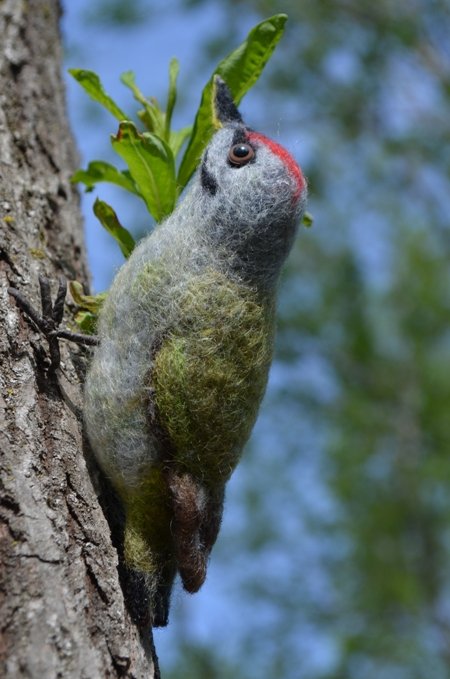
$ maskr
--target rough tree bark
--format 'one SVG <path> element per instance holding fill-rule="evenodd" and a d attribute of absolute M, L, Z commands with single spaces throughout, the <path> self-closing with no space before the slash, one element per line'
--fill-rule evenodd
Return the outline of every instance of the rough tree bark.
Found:
<path fill-rule="evenodd" d="M 78 198 L 68 179 L 78 164 L 67 122 L 61 73 L 59 27 L 60 6 L 58 0 L 3 0 L 0 4 L 0 318 L 1 393 L 0 398 L 0 562 L 0 676 L 9 678 L 28 677 L 51 679 L 55 677 L 155 677 L 158 673 L 152 658 L 151 639 L 143 640 L 127 615 L 117 575 L 117 555 L 111 544 L 108 525 L 100 508 L 85 462 L 80 415 L 83 353 L 66 344 L 62 349 L 62 371 L 56 380 L 47 375 L 40 351 L 46 343 L 21 314 L 6 289 L 10 285 L 19 288 L 38 306 L 38 273 L 44 273 L 54 280 L 61 273 L 69 279 L 88 281 Z"/>

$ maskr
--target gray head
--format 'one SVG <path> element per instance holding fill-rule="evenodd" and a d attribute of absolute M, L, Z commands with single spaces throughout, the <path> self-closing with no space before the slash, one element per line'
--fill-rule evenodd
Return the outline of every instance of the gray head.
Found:
<path fill-rule="evenodd" d="M 258 284 L 274 284 L 279 275 L 280 269 L 291 247 L 306 201 L 306 182 L 298 165 L 285 149 L 263 135 L 255 132 L 245 124 L 224 81 L 215 76 L 215 105 L 217 117 L 223 126 L 213 137 L 203 156 L 197 179 L 196 193 L 201 191 L 201 202 L 205 210 L 211 244 L 222 251 L 232 267 L 242 278 Z"/>

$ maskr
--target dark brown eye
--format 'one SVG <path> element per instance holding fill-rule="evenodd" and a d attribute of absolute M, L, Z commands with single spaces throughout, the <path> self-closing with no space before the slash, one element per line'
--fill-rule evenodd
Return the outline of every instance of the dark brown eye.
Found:
<path fill-rule="evenodd" d="M 228 157 L 229 162 L 234 166 L 240 167 L 246 164 L 251 160 L 252 160 L 255 154 L 253 147 L 246 143 L 239 143 L 232 146 L 229 152 Z"/>

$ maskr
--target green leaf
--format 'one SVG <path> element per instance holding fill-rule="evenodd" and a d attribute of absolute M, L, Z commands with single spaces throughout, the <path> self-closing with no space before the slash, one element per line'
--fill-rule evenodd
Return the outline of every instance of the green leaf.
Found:
<path fill-rule="evenodd" d="M 108 182 L 118 185 L 132 193 L 140 195 L 128 171 L 119 171 L 115 166 L 103 161 L 91 161 L 86 170 L 81 169 L 75 172 L 71 178 L 71 183 L 80 182 L 86 185 L 87 190 L 91 190 L 98 182 Z"/>
<path fill-rule="evenodd" d="M 157 106 L 149 105 L 146 108 L 139 110 L 137 114 L 139 118 L 150 133 L 154 134 L 160 138 L 164 138 L 165 132 L 165 120 L 164 115 Z"/>
<path fill-rule="evenodd" d="M 112 137 L 112 145 L 114 149 L 127 163 L 131 176 L 149 211 L 158 222 L 171 213 L 174 207 L 177 193 L 174 158 L 171 149 L 162 139 L 151 133 L 140 134 L 132 122 L 126 121 L 120 124 L 117 135 Z"/>
<path fill-rule="evenodd" d="M 135 99 L 144 105 L 148 104 L 148 100 L 138 87 L 135 81 L 135 75 L 133 71 L 127 71 L 122 73 L 120 77 L 121 82 L 131 90 Z"/>
<path fill-rule="evenodd" d="M 144 109 L 138 112 L 139 117 L 150 132 L 154 133 L 161 138 L 165 138 L 166 120 L 164 113 L 160 109 L 155 98 L 147 98 L 137 86 L 135 80 L 135 74 L 131 71 L 127 71 L 122 74 L 120 78 L 122 83 L 128 87 L 133 93 L 135 99 L 144 106 Z"/>
<path fill-rule="evenodd" d="M 106 297 L 107 293 L 105 292 L 94 295 L 85 295 L 84 293 L 83 286 L 77 281 L 70 281 L 69 286 L 70 292 L 75 303 L 82 309 L 97 314 L 99 311 Z"/>
<path fill-rule="evenodd" d="M 96 295 L 85 295 L 82 284 L 76 281 L 71 281 L 69 284 L 70 292 L 75 303 L 80 307 L 75 316 L 75 322 L 81 331 L 87 334 L 95 334 L 97 329 L 97 322 L 98 314 L 105 299 L 107 294 L 106 292 L 100 293 Z"/>
<path fill-rule="evenodd" d="M 170 134 L 169 145 L 172 150 L 174 157 L 176 158 L 182 147 L 184 143 L 192 133 L 192 126 L 188 126 L 177 131 L 171 131 Z"/>
<path fill-rule="evenodd" d="M 129 118 L 105 91 L 98 75 L 92 71 L 81 69 L 69 69 L 69 72 L 74 78 L 84 89 L 90 97 L 102 105 L 116 118 L 120 121 L 129 119 Z"/>
<path fill-rule="evenodd" d="M 74 318 L 76 324 L 81 332 L 88 335 L 92 335 L 96 334 L 97 330 L 97 323 L 98 319 L 97 315 L 87 311 L 78 311 Z"/>
<path fill-rule="evenodd" d="M 170 137 L 170 128 L 173 111 L 176 102 L 177 92 L 176 85 L 179 72 L 179 63 L 176 58 L 172 58 L 169 67 L 169 87 L 167 105 L 165 117 L 165 139 L 168 141 Z"/>
<path fill-rule="evenodd" d="M 123 255 L 128 258 L 135 246 L 135 242 L 129 231 L 122 226 L 113 208 L 103 201 L 96 199 L 93 208 L 94 213 L 101 223 L 104 228 L 109 232 L 118 243 Z"/>
<path fill-rule="evenodd" d="M 312 227 L 314 220 L 313 216 L 310 212 L 306 211 L 303 215 L 301 224 L 306 228 L 308 228 Z"/>
<path fill-rule="evenodd" d="M 273 52 L 283 33 L 287 18 L 286 14 L 278 14 L 255 26 L 241 45 L 220 62 L 214 72 L 224 79 L 231 91 L 237 105 L 244 95 L 255 83 Z M 180 186 L 184 187 L 195 170 L 204 149 L 215 130 L 213 103 L 214 90 L 212 76 L 203 90 L 200 105 L 196 117 L 191 137 L 179 169 L 178 182 Z"/>

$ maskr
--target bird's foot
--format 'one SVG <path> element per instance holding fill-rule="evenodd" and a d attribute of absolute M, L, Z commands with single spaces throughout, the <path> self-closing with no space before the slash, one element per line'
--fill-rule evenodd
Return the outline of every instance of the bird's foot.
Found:
<path fill-rule="evenodd" d="M 59 339 L 65 339 L 82 345 L 93 346 L 98 344 L 98 337 L 76 333 L 60 328 L 64 312 L 64 304 L 67 292 L 67 282 L 62 276 L 59 280 L 59 285 L 54 303 L 52 299 L 49 279 L 40 274 L 39 280 L 41 299 L 42 315 L 40 315 L 25 296 L 17 288 L 9 287 L 7 292 L 15 298 L 17 305 L 30 319 L 47 340 L 49 347 L 50 361 L 49 372 L 54 372 L 60 366 L 60 354 Z"/>

